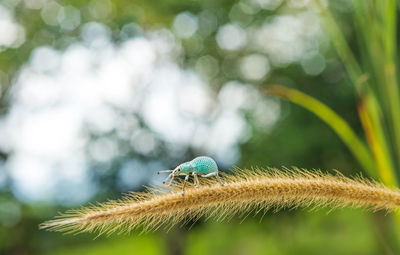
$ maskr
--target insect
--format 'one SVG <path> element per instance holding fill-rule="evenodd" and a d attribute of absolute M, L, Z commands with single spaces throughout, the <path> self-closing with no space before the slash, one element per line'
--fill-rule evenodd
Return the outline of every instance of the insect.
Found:
<path fill-rule="evenodd" d="M 227 186 L 222 183 L 218 173 L 218 167 L 216 163 L 212 158 L 205 156 L 200 156 L 188 162 L 183 163 L 178 166 L 172 170 L 167 170 L 159 171 L 158 174 L 163 173 L 171 173 L 167 177 L 163 182 L 165 184 L 169 177 L 171 178 L 167 187 L 171 185 L 175 177 L 181 175 L 186 175 L 184 181 L 182 191 L 182 196 L 184 196 L 186 183 L 192 173 L 194 180 L 194 184 L 197 189 L 199 184 L 198 176 L 207 177 L 216 176 L 221 186 Z"/>

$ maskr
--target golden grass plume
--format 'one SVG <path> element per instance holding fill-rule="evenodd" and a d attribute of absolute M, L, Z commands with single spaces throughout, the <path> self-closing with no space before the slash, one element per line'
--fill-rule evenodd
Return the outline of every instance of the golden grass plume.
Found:
<path fill-rule="evenodd" d="M 364 207 L 374 210 L 382 209 L 391 211 L 400 207 L 400 190 L 386 187 L 374 181 L 360 177 L 352 179 L 345 177 L 338 172 L 334 175 L 324 174 L 320 171 L 312 172 L 295 168 L 282 171 L 276 169 L 258 170 L 237 170 L 234 175 L 224 175 L 223 181 L 229 185 L 223 188 L 215 180 L 203 179 L 202 185 L 197 189 L 189 185 L 183 198 L 181 191 L 181 184 L 177 183 L 174 187 L 169 190 L 154 188 L 142 193 L 130 193 L 121 199 L 70 211 L 60 215 L 56 219 L 45 222 L 40 225 L 41 229 L 71 233 L 88 232 L 96 232 L 100 234 L 110 234 L 114 232 L 128 232 L 139 227 L 144 231 L 154 230 L 163 226 L 170 227 L 180 222 L 186 222 L 190 220 L 196 220 L 203 216 L 212 217 L 219 221 L 239 214 L 243 216 L 254 211 L 256 213 L 270 209 L 305 207 L 318 207 L 331 206 L 332 208 L 348 206 L 357 207 Z"/>

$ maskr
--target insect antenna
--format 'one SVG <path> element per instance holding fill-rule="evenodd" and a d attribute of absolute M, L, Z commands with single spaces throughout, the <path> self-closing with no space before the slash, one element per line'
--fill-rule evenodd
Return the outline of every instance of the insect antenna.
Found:
<path fill-rule="evenodd" d="M 164 173 L 171 173 L 171 174 L 170 174 L 164 179 L 163 184 L 165 184 L 169 177 L 171 177 L 172 173 L 173 174 L 174 170 L 160 170 L 162 171 L 158 171 L 157 174 Z"/>
<path fill-rule="evenodd" d="M 179 167 L 181 166 L 177 166 L 175 169 L 171 170 L 165 170 L 157 172 L 159 173 L 163 173 L 168 172 L 170 173 L 163 182 L 164 185 L 167 181 L 169 177 L 170 178 L 171 176 L 171 178 L 168 185 L 166 186 L 170 186 L 171 185 L 176 174 L 179 170 L 180 169 Z"/>
<path fill-rule="evenodd" d="M 158 171 L 157 174 L 164 173 L 170 173 L 174 171 L 175 170 L 161 170 L 163 171 Z"/>
<path fill-rule="evenodd" d="M 171 184 L 174 176 L 173 174 L 175 173 L 172 173 L 170 174 L 164 179 L 163 184 L 165 184 L 170 177 L 171 177 L 171 178 L 170 182 L 168 186 Z"/>

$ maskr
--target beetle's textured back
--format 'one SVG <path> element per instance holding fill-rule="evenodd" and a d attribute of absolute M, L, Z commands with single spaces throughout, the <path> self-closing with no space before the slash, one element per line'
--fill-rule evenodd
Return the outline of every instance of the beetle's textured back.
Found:
<path fill-rule="evenodd" d="M 191 163 L 194 168 L 196 172 L 201 173 L 208 174 L 206 173 L 218 172 L 218 167 L 216 163 L 212 158 L 204 156 L 200 156 L 202 157 L 198 157 L 192 160 Z"/>

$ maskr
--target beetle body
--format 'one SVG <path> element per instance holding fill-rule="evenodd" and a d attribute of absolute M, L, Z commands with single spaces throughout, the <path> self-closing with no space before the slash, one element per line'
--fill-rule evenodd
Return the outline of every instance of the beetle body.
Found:
<path fill-rule="evenodd" d="M 180 171 L 183 173 L 188 174 L 186 175 L 191 174 L 195 172 L 199 175 L 204 175 L 212 173 L 218 172 L 218 167 L 216 163 L 212 158 L 204 156 L 203 156 L 195 158 L 191 161 L 183 163 L 180 166 Z"/>
<path fill-rule="evenodd" d="M 170 181 L 168 185 L 169 186 L 171 185 L 174 178 L 179 175 L 186 175 L 183 186 L 182 195 L 184 197 L 185 187 L 190 175 L 193 175 L 194 179 L 194 184 L 197 189 L 199 184 L 198 176 L 207 177 L 216 176 L 221 186 L 225 186 L 221 181 L 219 177 L 218 171 L 218 167 L 216 163 L 212 158 L 205 156 L 200 156 L 188 162 L 183 163 L 178 166 L 173 170 L 169 170 L 159 171 L 158 173 L 168 172 L 171 174 L 164 180 L 164 184 L 167 180 L 167 179 L 171 177 Z"/>

